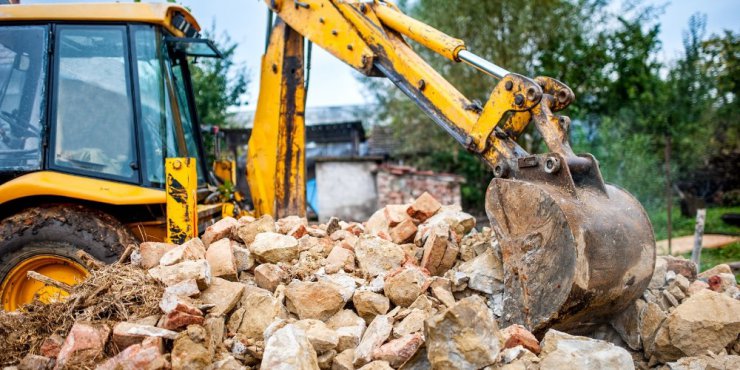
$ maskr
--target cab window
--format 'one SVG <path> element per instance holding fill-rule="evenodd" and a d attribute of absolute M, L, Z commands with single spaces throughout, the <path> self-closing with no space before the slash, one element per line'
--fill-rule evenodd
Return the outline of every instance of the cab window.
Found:
<path fill-rule="evenodd" d="M 196 134 L 196 122 L 191 115 L 191 108 L 187 94 L 187 89 L 183 70 L 183 66 L 184 59 L 178 59 L 172 66 L 173 76 L 180 115 L 188 153 L 189 156 L 198 158 L 196 163 L 199 186 L 205 184 L 204 173 L 204 164 L 199 154 L 198 145 Z"/>
<path fill-rule="evenodd" d="M 139 102 L 141 109 L 140 124 L 145 173 L 145 179 L 154 187 L 164 187 L 164 165 L 166 157 L 178 157 L 178 152 L 175 125 L 170 98 L 164 76 L 165 70 L 163 56 L 165 52 L 164 47 L 160 34 L 154 26 L 133 26 L 136 67 L 139 90 Z"/>
<path fill-rule="evenodd" d="M 56 69 L 54 99 L 54 134 L 51 148 L 52 166 L 76 172 L 98 174 L 115 179 L 138 182 L 137 161 L 134 140 L 134 120 L 127 50 L 128 40 L 125 26 L 65 26 L 59 25 L 56 34 Z"/>
<path fill-rule="evenodd" d="M 43 125 L 45 110 L 45 93 L 47 62 L 47 51 L 48 28 L 44 26 L 2 26 L 0 30 L 0 170 L 23 171 L 40 169 L 41 163 Z"/>

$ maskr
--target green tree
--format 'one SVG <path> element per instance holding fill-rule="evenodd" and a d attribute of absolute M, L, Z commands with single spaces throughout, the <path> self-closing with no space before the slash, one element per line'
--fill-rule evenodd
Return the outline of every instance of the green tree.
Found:
<path fill-rule="evenodd" d="M 234 59 L 234 54 L 238 45 L 230 39 L 227 33 L 222 33 L 218 38 L 213 38 L 217 33 L 214 27 L 204 33 L 204 38 L 211 38 L 223 55 L 223 58 L 197 58 L 192 60 L 191 71 L 197 110 L 202 124 L 222 126 L 226 126 L 230 114 L 227 109 L 245 104 L 245 95 L 249 84 L 248 71 L 246 66 L 238 64 Z"/>
<path fill-rule="evenodd" d="M 602 84 L 593 93 L 588 113 L 590 130 L 596 130 L 586 143 L 579 143 L 578 149 L 592 152 L 599 160 L 603 176 L 607 181 L 619 184 L 638 197 L 643 203 L 655 201 L 663 186 L 662 177 L 654 175 L 661 173 L 663 146 L 663 135 L 666 125 L 664 106 L 666 86 L 659 76 L 662 65 L 655 56 L 660 47 L 659 36 L 660 28 L 654 21 L 654 14 L 650 8 L 629 19 L 617 17 L 617 27 L 604 35 L 608 51 Z"/>
<path fill-rule="evenodd" d="M 702 64 L 702 72 L 713 81 L 710 92 L 712 114 L 705 117 L 705 124 L 711 127 L 712 133 L 708 138 L 712 155 L 724 155 L 740 151 L 740 128 L 738 124 L 740 108 L 738 97 L 740 93 L 740 34 L 727 30 L 720 35 L 713 35 L 702 42 L 703 53 Z"/>

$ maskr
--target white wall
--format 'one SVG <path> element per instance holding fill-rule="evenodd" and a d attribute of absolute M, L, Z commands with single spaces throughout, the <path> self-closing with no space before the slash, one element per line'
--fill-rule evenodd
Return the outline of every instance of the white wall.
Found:
<path fill-rule="evenodd" d="M 340 220 L 351 221 L 365 221 L 375 212 L 377 205 L 377 195 L 374 172 L 377 166 L 374 161 L 361 161 L 353 160 L 349 161 L 325 162 L 321 161 L 316 163 L 316 180 L 318 200 L 318 213 L 320 222 L 327 222 L 331 216 L 337 216 Z"/>

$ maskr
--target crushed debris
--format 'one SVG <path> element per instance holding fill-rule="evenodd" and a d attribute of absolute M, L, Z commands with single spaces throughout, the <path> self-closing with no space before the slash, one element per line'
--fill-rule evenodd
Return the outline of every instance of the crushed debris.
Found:
<path fill-rule="evenodd" d="M 0 314 L 0 366 L 39 369 L 89 368 L 106 369 L 388 369 L 469 368 L 550 369 L 633 368 L 646 369 L 740 368 L 740 293 L 729 267 L 721 265 L 697 276 L 692 262 L 676 257 L 658 257 L 653 277 L 642 297 L 615 318 L 581 337 L 549 329 L 540 339 L 519 324 L 501 328 L 504 297 L 502 257 L 495 236 L 489 228 L 475 229 L 475 219 L 458 208 L 442 205 L 427 193 L 407 205 L 390 205 L 376 212 L 365 224 L 349 223 L 333 218 L 327 224 L 313 225 L 298 217 L 225 219 L 208 228 L 202 236 L 180 245 L 143 242 L 131 255 L 131 264 L 115 264 L 92 271 L 89 278 L 73 288 L 68 301 L 46 305 L 36 302 L 17 312 Z"/>
<path fill-rule="evenodd" d="M 113 264 L 91 272 L 87 279 L 74 287 L 69 297 L 65 302 L 48 304 L 37 302 L 27 305 L 19 312 L 0 312 L 0 355 L 0 366 L 16 364 L 28 353 L 40 354 L 44 345 L 49 345 L 48 338 L 57 335 L 65 338 L 76 321 L 114 322 L 133 320 L 160 313 L 158 306 L 165 288 L 148 276 L 147 272 L 138 267 L 127 264 Z"/>

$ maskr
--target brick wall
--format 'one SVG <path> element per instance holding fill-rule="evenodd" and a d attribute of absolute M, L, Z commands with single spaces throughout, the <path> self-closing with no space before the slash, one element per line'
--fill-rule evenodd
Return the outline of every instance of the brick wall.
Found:
<path fill-rule="evenodd" d="M 378 209 L 388 204 L 398 204 L 409 203 L 426 191 L 433 195 L 441 203 L 447 205 L 457 204 L 461 206 L 461 198 L 460 185 L 464 180 L 461 176 L 446 174 L 435 173 L 431 171 L 419 171 L 409 166 L 383 165 L 378 168 L 376 176 L 376 184 L 378 195 Z"/>

